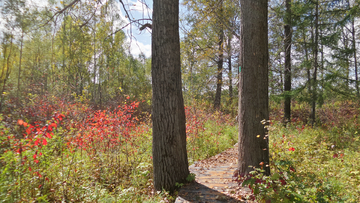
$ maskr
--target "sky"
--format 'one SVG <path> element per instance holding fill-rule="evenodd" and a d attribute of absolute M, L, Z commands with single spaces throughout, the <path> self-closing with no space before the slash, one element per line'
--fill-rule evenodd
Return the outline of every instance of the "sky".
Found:
<path fill-rule="evenodd" d="M 132 55 L 136 57 L 142 53 L 147 57 L 151 57 L 151 30 L 147 29 L 140 31 L 138 26 L 131 25 L 125 28 L 125 32 L 127 35 L 127 40 L 130 44 L 130 51 Z M 125 6 L 126 6 L 129 13 L 133 20 L 148 19 L 152 19 L 152 1 L 146 0 L 123 0 Z M 125 13 L 123 9 L 121 15 L 128 22 L 130 21 L 125 17 Z M 148 21 L 138 21 L 142 24 L 146 23 Z"/>
<path fill-rule="evenodd" d="M 147 29 L 142 31 L 140 31 L 138 27 L 134 26 L 133 27 L 131 31 L 132 31 L 132 39 L 133 39 L 131 43 L 131 53 L 135 56 L 136 56 L 141 53 L 144 53 L 146 57 L 150 57 L 151 55 L 151 30 Z M 137 19 L 152 18 L 152 4 L 153 0 L 123 0 L 124 4 L 128 6 L 130 11 L 133 15 L 134 18 Z M 183 16 L 187 12 L 185 8 L 182 4 L 183 0 L 180 0 L 180 12 L 179 17 Z M 126 28 L 126 32 L 128 33 L 128 37 L 131 36 L 129 28 Z M 182 36 L 181 29 L 180 30 L 180 37 Z M 145 5 L 145 3 L 149 8 L 148 10 Z M 144 20 L 143 23 L 147 23 Z"/>
<path fill-rule="evenodd" d="M 132 25 L 124 28 L 124 32 L 126 33 L 127 37 L 127 41 L 130 46 L 130 52 L 134 57 L 138 57 L 142 53 L 147 57 L 151 57 L 151 30 L 147 29 L 140 31 L 138 26 Z M 152 19 L 152 0 L 122 0 L 130 16 L 133 20 L 148 19 Z M 48 6 L 48 0 L 26 0 L 28 4 L 33 6 L 37 8 L 44 8 Z M 129 21 L 129 19 L 125 17 L 125 13 L 123 8 L 118 0 L 116 0 L 117 5 L 121 11 L 120 14 L 121 17 L 125 22 L 126 25 Z M 0 12 L 0 30 L 6 29 L 4 27 L 5 23 Z M 0 0 L 0 11 L 2 10 L 5 0 Z M 101 0 L 102 4 L 108 0 Z M 139 21 L 142 24 L 147 22 L 145 21 Z"/>
<path fill-rule="evenodd" d="M 144 54 L 147 58 L 151 57 L 151 30 L 147 29 L 140 31 L 138 26 L 134 25 L 124 27 L 123 31 L 127 34 L 127 41 L 130 46 L 130 52 L 134 57 L 138 57 L 140 54 Z M 122 0 L 132 20 L 138 20 L 139 24 L 144 24 L 152 21 L 142 21 L 141 19 L 152 19 L 152 4 L 153 0 Z M 26 2 L 34 7 L 39 8 L 45 8 L 49 6 L 48 0 L 26 0 Z M 123 20 L 124 20 L 125 24 L 129 23 L 129 19 L 126 17 L 126 13 L 123 8 L 119 0 L 115 0 L 119 10 L 121 10 L 120 15 Z M 180 17 L 186 13 L 186 9 L 182 4 L 183 0 L 180 0 Z M 0 15 L 0 30 L 4 29 L 4 23 L 1 19 L 2 19 L 1 12 Z M 0 12 L 3 5 L 5 0 L 0 0 Z M 101 3 L 104 3 L 109 0 L 100 0 Z M 74 0 L 63 0 L 66 2 L 71 2 Z M 50 1 L 60 2 L 60 0 L 52 0 Z M 87 1 L 82 0 L 83 3 Z M 179 36 L 182 36 L 181 32 Z"/>

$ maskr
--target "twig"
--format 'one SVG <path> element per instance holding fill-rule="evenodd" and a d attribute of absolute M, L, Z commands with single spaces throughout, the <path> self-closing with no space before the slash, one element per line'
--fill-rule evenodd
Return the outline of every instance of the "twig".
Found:
<path fill-rule="evenodd" d="M 75 0 L 61 10 L 56 12 L 47 22 L 43 24 L 43 26 L 47 24 L 56 16 L 62 13 L 70 7 L 74 5 L 81 0 Z"/>

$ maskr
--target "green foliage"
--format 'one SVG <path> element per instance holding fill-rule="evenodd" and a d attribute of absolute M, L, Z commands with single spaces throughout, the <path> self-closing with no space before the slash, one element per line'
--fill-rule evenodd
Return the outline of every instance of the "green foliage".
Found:
<path fill-rule="evenodd" d="M 16 0 L 12 1 L 5 0 L 3 16 L 6 21 L 6 28 L 2 29 L 0 50 L 2 53 L 0 57 L 0 88 L 1 92 L 0 101 L 2 113 L 7 113 L 9 105 L 26 103 L 28 93 L 39 95 L 52 95 L 72 101 L 79 99 L 85 102 L 89 102 L 95 106 L 100 107 L 111 105 L 119 100 L 123 100 L 127 95 L 143 100 L 151 99 L 150 60 L 144 56 L 133 56 L 128 53 L 129 45 L 126 41 L 125 33 L 120 29 L 125 24 L 118 14 L 120 11 L 113 0 L 98 4 L 94 1 L 78 2 L 70 9 L 55 16 L 50 22 L 46 23 L 55 13 L 65 7 L 69 2 L 65 1 L 55 2 L 50 2 L 46 9 L 41 7 L 36 8 L 31 4 Z M 142 106 L 149 109 L 148 105 Z M 99 9 L 95 12 L 94 8 Z"/>
<path fill-rule="evenodd" d="M 190 0 L 182 2 L 188 11 L 180 20 L 184 25 L 182 28 L 184 36 L 181 42 L 182 73 L 185 102 L 188 105 L 193 105 L 193 99 L 210 103 L 213 105 L 217 83 L 221 83 L 224 91 L 221 94 L 221 109 L 233 112 L 232 105 L 232 99 L 235 99 L 236 92 L 232 93 L 231 97 L 234 97 L 229 99 L 230 93 L 225 89 L 236 88 L 235 82 L 238 66 L 233 64 L 239 63 L 235 59 L 238 55 L 235 50 L 238 48 L 237 44 L 232 42 L 239 40 L 233 36 L 239 34 L 239 7 L 236 2 L 230 1 L 205 1 Z M 224 62 L 221 71 L 223 75 L 220 82 L 217 78 L 220 59 Z M 232 60 L 231 67 L 229 67 L 229 60 Z"/>
<path fill-rule="evenodd" d="M 286 128 L 282 126 L 281 122 L 277 121 L 270 127 L 269 140 L 271 163 L 270 165 L 272 174 L 271 176 L 264 176 L 261 169 L 257 169 L 247 176 L 240 176 L 239 180 L 244 186 L 247 185 L 252 189 L 253 196 L 249 197 L 259 201 L 278 202 L 357 202 L 360 200 L 359 191 L 360 191 L 358 174 L 360 165 L 356 160 L 360 158 L 358 147 L 360 143 L 358 136 L 359 130 L 359 118 L 350 113 L 350 118 L 345 118 L 340 115 L 349 115 L 343 111 L 350 112 L 354 111 L 352 102 L 334 102 L 336 103 L 324 105 L 319 111 L 328 116 L 337 113 L 336 117 L 327 118 L 327 120 L 322 120 L 322 126 L 312 128 L 299 122 L 294 122 Z M 334 109 L 343 109 L 340 111 L 334 111 Z"/>
<path fill-rule="evenodd" d="M 188 157 L 190 165 L 196 161 L 208 158 L 217 154 L 233 146 L 237 142 L 237 138 L 238 132 L 234 122 L 235 120 L 229 115 L 218 112 L 212 113 L 205 110 L 200 109 L 196 107 L 186 107 L 185 110 L 187 121 L 186 123 L 187 127 L 187 141 Z"/>
<path fill-rule="evenodd" d="M 24 109 L 13 111 L 14 115 L 9 114 L 3 116 L 0 122 L 0 151 L 0 198 L 5 202 L 29 201 L 50 202 L 62 201 L 85 202 L 148 202 L 173 201 L 174 197 L 166 192 L 155 192 L 153 185 L 152 150 L 152 133 L 148 116 L 137 117 L 142 114 L 136 111 L 138 103 L 128 101 L 117 108 L 100 111 L 94 110 L 82 103 L 69 103 L 63 102 L 55 97 L 45 97 L 32 95 Z M 186 107 L 197 113 L 195 115 L 187 110 L 187 120 L 189 159 L 194 161 L 212 156 L 232 146 L 236 141 L 237 133 L 231 116 L 220 113 L 212 113 L 192 107 Z M 186 180 L 190 182 L 195 179 L 194 174 L 190 174 Z M 204 129 L 196 129 L 203 125 Z M 20 118 L 20 112 L 24 112 Z"/>
<path fill-rule="evenodd" d="M 197 176 L 193 173 L 190 173 L 186 179 L 188 182 L 192 182 L 195 181 L 195 176 Z"/>

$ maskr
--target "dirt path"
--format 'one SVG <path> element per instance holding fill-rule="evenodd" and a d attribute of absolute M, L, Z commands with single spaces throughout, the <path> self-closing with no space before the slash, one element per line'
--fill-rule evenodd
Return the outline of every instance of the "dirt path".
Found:
<path fill-rule="evenodd" d="M 175 203 L 213 203 L 228 202 L 232 203 L 237 202 L 251 202 L 245 200 L 245 197 L 249 195 L 250 189 L 239 187 L 237 183 L 233 181 L 233 174 L 236 169 L 238 156 L 238 148 L 236 144 L 235 146 L 219 154 L 202 161 L 197 162 L 189 167 L 190 172 L 196 174 L 195 182 L 183 186 L 180 190 Z"/>

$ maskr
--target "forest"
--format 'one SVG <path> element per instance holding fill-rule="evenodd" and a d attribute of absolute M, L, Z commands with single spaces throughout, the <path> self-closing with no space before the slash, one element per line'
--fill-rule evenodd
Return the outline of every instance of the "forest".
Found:
<path fill-rule="evenodd" d="M 1 0 L 0 8 L 0 202 L 175 202 L 178 189 L 188 182 L 194 181 L 194 175 L 189 173 L 188 166 L 216 155 L 240 142 L 252 142 L 248 147 L 240 144 L 239 171 L 236 181 L 239 186 L 250 188 L 251 192 L 246 196 L 236 197 L 243 202 L 360 202 L 360 137 L 360 84 L 358 62 L 360 35 L 360 0 L 238 0 L 62 0 Z M 241 169 L 241 161 L 250 159 L 257 163 L 247 164 Z M 151 45 L 151 55 L 143 48 Z M 250 151 L 254 146 L 260 150 Z"/>

